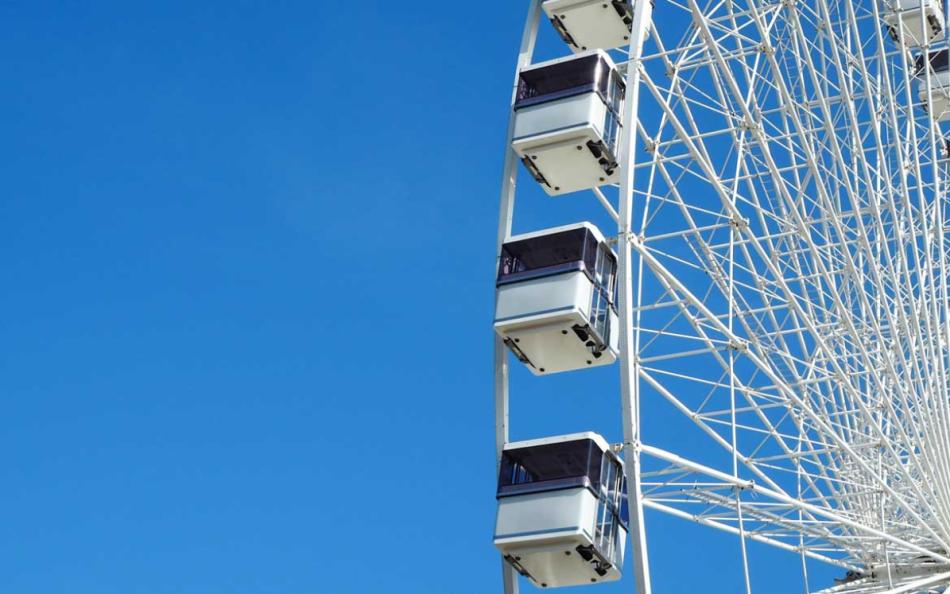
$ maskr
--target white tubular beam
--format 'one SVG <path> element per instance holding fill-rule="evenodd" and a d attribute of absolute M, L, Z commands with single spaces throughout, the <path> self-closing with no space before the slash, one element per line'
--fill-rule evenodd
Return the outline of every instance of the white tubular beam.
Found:
<path fill-rule="evenodd" d="M 798 547 L 757 534 L 749 534 L 741 535 L 738 528 L 704 517 L 686 512 L 678 509 L 649 499 L 644 499 L 644 506 L 672 516 L 687 520 L 731 534 L 744 537 L 767 545 L 791 552 L 801 552 L 807 557 L 832 565 L 856 571 L 858 568 L 846 562 L 811 551 L 806 548 Z"/>
<path fill-rule="evenodd" d="M 624 469 L 627 481 L 628 504 L 630 511 L 630 540 L 634 574 L 638 594 L 651 594 L 650 572 L 640 479 L 640 394 L 637 370 L 639 366 L 633 332 L 633 308 L 634 304 L 632 252 L 629 239 L 632 230 L 634 177 L 636 169 L 636 156 L 637 120 L 640 95 L 640 57 L 653 14 L 652 0 L 634 0 L 626 78 L 627 89 L 623 109 L 623 126 L 620 145 L 620 212 L 617 224 L 619 264 L 620 352 L 620 393 L 623 421 Z"/>
<path fill-rule="evenodd" d="M 514 78 L 509 111 L 509 120 L 505 143 L 505 157 L 501 187 L 496 249 L 496 268 L 500 258 L 502 245 L 510 235 L 514 210 L 518 162 L 516 154 L 511 146 L 514 132 L 514 113 L 513 108 L 516 97 L 520 70 L 531 63 L 534 51 L 541 12 L 541 0 L 531 0 L 523 32 Z M 507 351 L 502 339 L 494 332 L 494 400 L 495 420 L 496 476 L 499 471 L 502 452 L 509 435 L 508 419 L 509 407 L 509 376 Z M 504 594 L 518 594 L 519 589 L 516 571 L 502 557 L 501 561 L 503 588 Z"/>
<path fill-rule="evenodd" d="M 747 538 L 794 553 L 801 565 L 804 591 L 844 594 L 950 593 L 950 338 L 950 206 L 945 178 L 950 172 L 939 123 L 920 107 L 941 102 L 942 82 L 927 68 L 917 77 L 912 61 L 944 43 L 917 45 L 902 34 L 892 41 L 883 25 L 895 2 L 744 0 L 660 2 L 663 17 L 652 23 L 652 0 L 629 0 L 633 10 L 629 52 L 617 62 L 627 83 L 616 152 L 619 165 L 617 191 L 594 187 L 593 195 L 618 227 L 611 243 L 618 253 L 617 304 L 623 451 L 629 496 L 632 578 L 639 594 L 652 592 L 644 512 L 654 510 L 740 536 L 746 593 L 752 591 L 745 548 Z M 654 396 L 683 416 L 687 429 L 706 435 L 719 452 L 703 464 L 642 443 L 640 398 Z M 508 355 L 502 341 L 494 338 L 496 447 L 499 457 L 508 438 Z M 498 248 L 511 235 L 519 163 L 510 146 L 514 118 L 509 121 L 498 228 Z M 809 583 L 807 558 L 863 572 L 831 588 Z M 544 0 L 530 0 L 517 68 L 531 63 Z M 505 594 L 518 592 L 517 572 L 503 562 Z M 930 29 L 921 19 L 920 37 Z"/>
<path fill-rule="evenodd" d="M 593 192 L 601 204 L 614 221 L 619 224 L 620 216 L 608 199 L 601 190 L 600 188 L 593 188 Z"/>
<path fill-rule="evenodd" d="M 950 556 L 950 324 L 950 243 L 945 236 L 950 209 L 945 178 L 950 170 L 934 108 L 941 102 L 943 82 L 927 69 L 915 76 L 913 58 L 943 45 L 943 40 L 919 47 L 902 34 L 891 40 L 882 21 L 895 10 L 894 2 L 684 0 L 657 4 L 663 14 L 643 51 L 631 51 L 627 74 L 636 103 L 636 135 L 644 150 L 620 162 L 637 172 L 621 170 L 619 213 L 621 280 L 634 274 L 634 317 L 622 310 L 627 406 L 625 441 L 643 506 L 744 535 L 779 542 L 801 552 L 803 588 L 810 592 L 805 551 L 864 567 L 931 568 L 927 581 L 939 571 L 929 560 Z M 639 412 L 640 393 L 657 394 L 731 455 L 697 471 L 671 464 L 656 472 L 644 472 L 653 455 L 640 447 Z M 949 582 L 923 582 L 924 574 L 875 575 L 827 590 L 855 594 L 944 590 Z M 708 481 L 713 468 L 725 484 L 687 494 L 690 480 Z M 732 506 L 730 488 L 769 495 L 756 501 L 746 494 Z M 641 224 L 635 230 L 625 221 L 635 204 Z M 691 507 L 712 501 L 716 509 L 700 512 Z M 632 150 L 633 142 L 623 136 L 620 154 Z M 899 19 L 923 8 L 903 6 Z M 922 38 L 930 27 L 922 18 L 919 33 Z"/>
<path fill-rule="evenodd" d="M 628 492 L 632 564 L 638 594 L 652 594 L 642 500 L 639 458 L 640 436 L 638 362 L 637 344 L 634 339 L 634 322 L 633 311 L 634 301 L 632 251 L 629 240 L 632 230 L 638 108 L 641 73 L 640 57 L 652 18 L 652 0 L 633 0 L 634 10 L 626 74 L 626 89 L 619 154 L 620 166 L 618 235 L 619 271 L 620 376 L 625 468 Z"/>
<path fill-rule="evenodd" d="M 950 572 L 945 572 L 891 589 L 880 594 L 907 594 L 919 592 L 923 589 L 939 585 L 946 585 L 950 580 Z"/>
<path fill-rule="evenodd" d="M 912 551 L 922 554 L 939 561 L 950 563 L 950 558 L 868 526 L 863 525 L 848 518 L 842 516 L 829 509 L 820 507 L 761 486 L 757 486 L 754 481 L 736 479 L 733 475 L 713 469 L 658 448 L 641 444 L 642 453 L 667 462 L 688 470 L 714 478 L 725 483 L 732 484 L 742 489 L 753 490 L 757 493 L 775 500 L 794 508 L 809 512 L 817 516 L 823 517 L 840 525 L 849 527 L 864 533 L 898 545 Z"/>

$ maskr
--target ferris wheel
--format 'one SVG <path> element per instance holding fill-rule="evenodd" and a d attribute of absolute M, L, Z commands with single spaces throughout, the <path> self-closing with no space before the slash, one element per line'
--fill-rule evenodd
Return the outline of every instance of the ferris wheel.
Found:
<path fill-rule="evenodd" d="M 640 0 L 531 0 L 514 80 L 499 220 L 495 324 L 495 403 L 499 484 L 494 543 L 501 553 L 505 594 L 517 593 L 520 583 L 545 588 L 619 580 L 624 554 L 631 555 L 636 592 L 651 592 L 647 510 L 693 521 L 696 530 L 722 530 L 739 538 L 746 592 L 753 592 L 745 543 L 750 540 L 786 551 L 790 563 L 799 563 L 806 592 L 879 593 L 950 592 L 950 334 L 947 187 L 950 144 L 939 126 L 950 119 L 950 61 L 945 34 L 945 4 L 934 0 Z M 610 444 L 589 426 L 574 434 L 508 442 L 508 365 L 524 365 L 538 377 L 614 364 L 620 370 L 622 443 Z M 522 186 L 535 183 L 550 195 L 587 201 L 610 228 L 582 221 L 511 235 L 519 170 Z M 662 402 L 704 447 L 681 451 L 670 431 L 640 416 L 640 402 Z M 537 30 L 551 25 L 564 41 L 563 57 L 534 63 Z M 832 583 L 810 583 L 807 568 L 815 562 L 837 566 L 842 577 Z"/>

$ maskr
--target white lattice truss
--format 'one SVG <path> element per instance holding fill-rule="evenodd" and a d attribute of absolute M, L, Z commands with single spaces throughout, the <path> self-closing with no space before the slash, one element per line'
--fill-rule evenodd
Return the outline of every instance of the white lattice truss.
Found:
<path fill-rule="evenodd" d="M 800 557 L 806 592 L 827 586 L 807 583 L 810 560 L 838 565 L 847 578 L 822 592 L 879 593 L 950 592 L 950 381 L 946 188 L 948 143 L 921 105 L 913 72 L 914 52 L 889 37 L 882 24 L 887 2 L 836 0 L 730 1 L 660 0 L 640 59 L 617 62 L 627 70 L 628 102 L 625 121 L 637 120 L 633 151 L 621 150 L 621 187 L 594 189 L 595 198 L 618 223 L 621 320 L 628 322 L 621 338 L 621 385 L 628 480 L 631 486 L 631 531 L 637 589 L 649 594 L 650 582 L 642 507 L 739 535 L 747 593 L 751 592 L 746 540 L 782 548 Z M 507 360 L 503 343 L 495 339 L 496 446 L 499 453 L 508 436 Z M 517 163 L 509 147 L 504 176 L 498 246 L 511 231 Z M 666 400 L 678 420 L 700 431 L 676 432 L 668 421 L 654 428 L 637 407 L 646 400 Z M 531 62 L 540 14 L 539 0 L 532 0 L 518 64 Z M 512 568 L 503 562 L 504 592 L 518 592 Z M 935 88 L 931 71 L 921 77 L 928 104 Z M 637 21 L 645 13 L 637 10 L 630 48 L 640 48 Z"/>
<path fill-rule="evenodd" d="M 641 401 L 661 398 L 708 436 L 706 454 L 686 457 L 670 437 L 643 420 L 643 441 L 643 450 L 643 506 L 791 551 L 805 559 L 821 560 L 855 572 L 832 592 L 944 592 L 950 585 L 950 387 L 945 141 L 919 102 L 911 52 L 889 37 L 881 21 L 886 4 L 842 0 L 709 2 L 657 0 L 654 23 L 642 56 L 634 195 L 635 348 Z M 615 198 L 610 188 L 594 192 L 610 212 Z"/>

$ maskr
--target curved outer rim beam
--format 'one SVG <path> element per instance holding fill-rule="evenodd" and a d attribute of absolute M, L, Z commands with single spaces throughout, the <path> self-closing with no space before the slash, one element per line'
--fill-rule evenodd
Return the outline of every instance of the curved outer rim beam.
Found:
<path fill-rule="evenodd" d="M 509 113 L 509 119 L 505 144 L 505 157 L 500 196 L 500 205 L 496 249 L 496 271 L 500 256 L 502 244 L 510 236 L 514 209 L 518 161 L 515 153 L 511 146 L 514 130 L 514 114 L 513 109 L 518 86 L 518 75 L 521 69 L 531 63 L 535 47 L 541 12 L 541 0 L 531 0 L 522 35 L 518 59 L 515 69 Z M 508 388 L 509 378 L 507 352 L 502 340 L 493 332 L 495 434 L 496 456 L 496 475 L 498 473 L 503 449 L 508 440 L 509 393 Z M 504 594 L 518 594 L 519 589 L 517 573 L 502 557 L 501 562 L 503 588 Z"/>
<path fill-rule="evenodd" d="M 633 0 L 633 19 L 626 72 L 627 97 L 624 103 L 619 155 L 620 166 L 619 183 L 618 255 L 619 289 L 619 322 L 621 330 L 619 345 L 619 357 L 625 472 L 629 495 L 631 554 L 637 594 L 651 594 L 651 587 L 640 475 L 640 447 L 639 364 L 637 356 L 639 337 L 635 337 L 633 307 L 636 299 L 633 287 L 633 252 L 631 244 L 635 165 L 636 158 L 635 145 L 638 116 L 642 48 L 652 20 L 652 0 Z"/>
<path fill-rule="evenodd" d="M 621 313 L 620 364 L 626 476 L 634 500 L 631 505 L 632 517 L 630 536 L 637 593 L 650 594 L 651 590 L 639 476 L 639 395 L 632 325 L 633 288 L 632 281 L 631 249 L 627 240 L 621 242 L 620 292 Z M 517 175 L 517 158 L 511 146 L 514 122 L 513 107 L 517 90 L 518 72 L 532 60 L 541 13 L 541 0 L 531 0 L 522 36 L 520 51 L 514 78 L 505 148 L 505 160 L 501 189 L 496 258 L 500 258 L 501 246 L 511 233 Z M 635 0 L 627 79 L 628 96 L 624 109 L 624 122 L 636 122 L 640 75 L 639 60 L 645 38 L 652 9 L 651 0 Z M 500 462 L 502 450 L 508 441 L 508 365 L 506 348 L 497 334 L 494 338 L 494 380 L 496 455 L 496 472 Z M 621 143 L 621 173 L 620 212 L 618 216 L 608 208 L 610 214 L 618 223 L 620 237 L 630 236 L 632 219 L 635 158 L 634 151 L 635 125 L 623 127 Z M 515 571 L 502 559 L 503 586 L 505 594 L 517 594 L 519 589 Z"/>

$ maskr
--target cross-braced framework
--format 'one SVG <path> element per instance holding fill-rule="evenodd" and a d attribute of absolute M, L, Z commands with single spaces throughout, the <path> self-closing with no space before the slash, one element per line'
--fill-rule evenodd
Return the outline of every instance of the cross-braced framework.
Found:
<path fill-rule="evenodd" d="M 943 134 L 920 104 L 911 50 L 889 36 L 883 22 L 887 2 L 839 0 L 712 0 L 658 0 L 642 55 L 618 61 L 639 88 L 631 145 L 620 187 L 595 190 L 598 199 L 619 223 L 618 252 L 630 251 L 631 300 L 625 316 L 631 341 L 621 354 L 634 380 L 633 438 L 624 444 L 637 450 L 641 506 L 788 551 L 799 558 L 807 591 L 863 593 L 946 592 L 950 587 L 950 317 L 948 313 L 947 158 Z M 641 437 L 636 409 L 646 399 L 665 401 L 708 447 L 678 451 L 675 441 L 645 419 Z M 838 585 L 807 583 L 809 559 L 839 566 L 849 577 Z M 529 61 L 538 11 L 535 1 L 522 48 L 522 62 Z M 920 74 L 926 93 L 934 93 L 931 72 Z M 743 543 L 746 589 L 752 591 Z M 503 207 L 503 225 L 510 225 L 510 205 Z M 650 540 L 642 525 L 632 537 Z M 633 219 L 625 233 L 624 216 Z"/>

